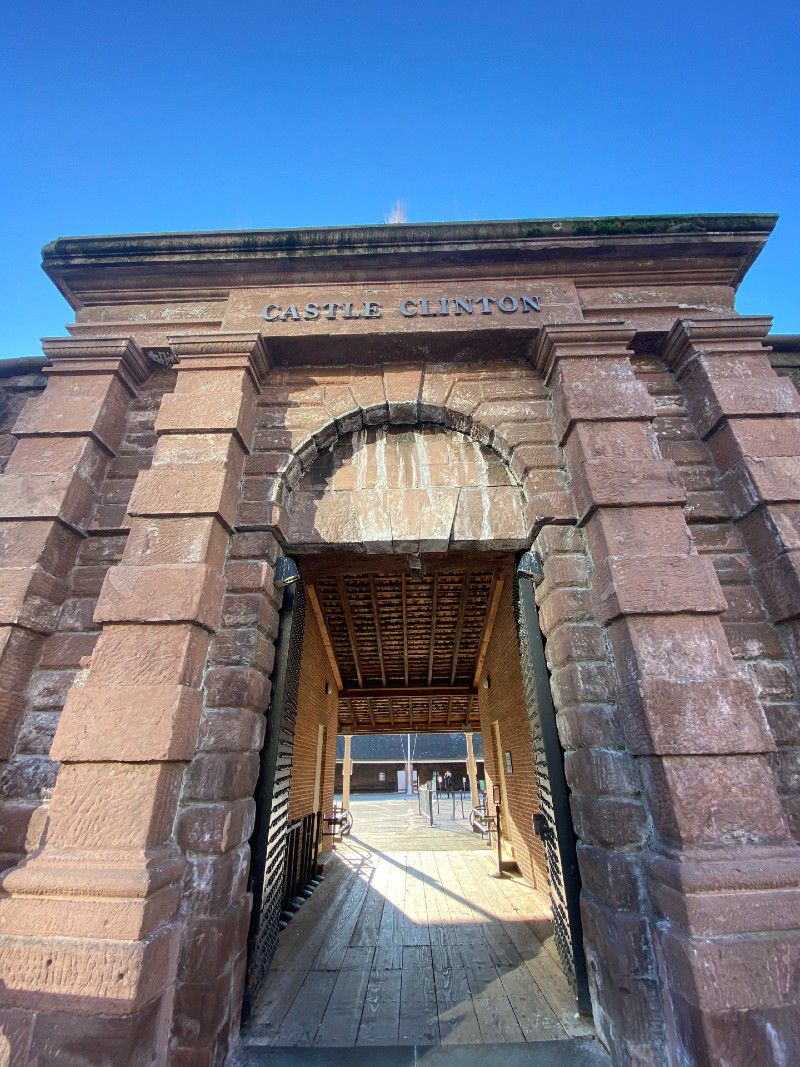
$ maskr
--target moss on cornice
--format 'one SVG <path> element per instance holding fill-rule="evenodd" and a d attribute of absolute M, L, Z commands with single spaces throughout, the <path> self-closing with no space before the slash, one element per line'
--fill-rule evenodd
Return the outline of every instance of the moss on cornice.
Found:
<path fill-rule="evenodd" d="M 42 257 L 45 265 L 54 260 L 82 258 L 140 256 L 171 257 L 189 254 L 218 255 L 227 252 L 239 255 L 255 252 L 282 254 L 319 250 L 336 251 L 365 251 L 467 245 L 480 247 L 534 239 L 561 239 L 573 237 L 662 237 L 709 234 L 756 234 L 768 236 L 778 219 L 774 214 L 704 214 L 552 219 L 529 219 L 477 222 L 395 224 L 293 229 L 138 234 L 59 238 L 45 246 Z"/>

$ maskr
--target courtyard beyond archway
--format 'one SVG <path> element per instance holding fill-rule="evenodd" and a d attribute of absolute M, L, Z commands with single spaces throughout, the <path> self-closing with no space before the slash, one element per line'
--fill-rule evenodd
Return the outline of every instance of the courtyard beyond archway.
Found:
<path fill-rule="evenodd" d="M 321 885 L 280 936 L 264 996 L 242 1036 L 245 1048 L 351 1047 L 375 1050 L 375 1046 L 490 1045 L 582 1040 L 578 1043 L 587 1064 L 595 1061 L 592 1023 L 576 1015 L 574 998 L 561 969 L 553 940 L 549 899 L 518 877 L 495 878 L 496 854 L 480 836 L 446 826 L 446 819 L 433 826 L 418 811 L 418 799 L 396 795 L 353 799 L 354 830 L 328 857 Z"/>

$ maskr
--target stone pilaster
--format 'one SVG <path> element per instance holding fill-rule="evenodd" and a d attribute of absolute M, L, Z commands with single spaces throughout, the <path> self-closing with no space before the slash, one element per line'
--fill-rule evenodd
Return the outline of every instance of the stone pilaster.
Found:
<path fill-rule="evenodd" d="M 800 663 L 800 399 L 792 382 L 775 374 L 765 346 L 771 321 L 767 316 L 677 322 L 664 343 L 661 357 L 676 373 L 697 433 L 706 440 L 715 463 L 719 482 L 748 553 L 751 579 L 760 595 L 766 616 L 776 626 L 775 640 L 785 648 L 787 662 Z M 800 732 L 797 707 L 798 673 L 794 672 L 794 695 L 787 686 L 775 691 L 765 678 L 764 697 L 765 709 L 779 747 L 774 762 L 782 800 L 796 839 L 800 839 L 800 783 L 797 772 L 800 761 Z"/>
<path fill-rule="evenodd" d="M 8 759 L 24 703 L 24 695 L 44 637 L 54 629 L 67 591 L 66 583 L 91 515 L 95 496 L 107 464 L 119 446 L 129 401 L 149 373 L 149 363 L 133 340 L 49 338 L 42 345 L 51 364 L 44 371 L 49 381 L 44 392 L 27 403 L 12 430 L 16 443 L 0 482 L 0 763 Z M 21 855 L 32 810 L 26 806 L 6 807 L 0 819 L 5 830 L 0 845 L 3 867 L 15 862 Z"/>
<path fill-rule="evenodd" d="M 691 417 L 699 434 L 708 442 L 720 474 L 721 485 L 729 499 L 756 566 L 755 579 L 774 622 L 794 622 L 800 618 L 800 398 L 791 380 L 777 375 L 770 362 L 765 344 L 772 320 L 763 316 L 720 320 L 678 321 L 664 343 L 662 358 L 675 372 L 687 396 Z"/>
<path fill-rule="evenodd" d="M 65 1020 L 56 1014 L 64 1004 L 86 1019 L 86 1033 L 101 1046 L 114 1048 L 122 1061 L 137 1047 L 161 1063 L 166 1056 L 181 934 L 179 906 L 185 859 L 173 835 L 183 774 L 196 751 L 202 703 L 201 686 L 210 640 L 220 621 L 224 593 L 223 569 L 266 356 L 258 334 L 221 334 L 171 340 L 179 360 L 176 393 L 165 396 L 156 424 L 159 437 L 152 468 L 139 474 L 129 505 L 130 532 L 121 563 L 107 572 L 94 617 L 103 627 L 89 667 L 70 689 L 51 752 L 62 764 L 53 794 L 46 845 L 25 864 L 5 875 L 0 913 L 0 972 L 7 1006 L 38 1009 L 31 1048 L 34 1053 Z"/>
<path fill-rule="evenodd" d="M 745 1015 L 758 1001 L 782 1021 L 798 1009 L 788 991 L 800 946 L 793 933 L 800 918 L 800 854 L 791 840 L 767 758 L 774 744 L 753 685 L 738 674 L 719 619 L 727 604 L 711 564 L 698 555 L 683 513 L 684 494 L 672 462 L 662 459 L 650 424 L 655 412 L 646 390 L 636 381 L 626 348 L 633 333 L 614 325 L 582 324 L 544 328 L 535 352 L 536 364 L 553 386 L 557 428 L 566 453 L 577 508 L 594 564 L 591 586 L 594 613 L 605 626 L 616 666 L 618 713 L 628 751 L 634 756 L 650 822 L 641 865 L 654 913 L 654 945 L 669 1039 L 677 1057 L 701 1063 L 719 1062 L 733 1019 L 748 1028 L 750 1063 L 757 1048 L 769 1059 L 769 1039 L 764 1018 Z M 599 991 L 606 1004 L 617 1002 L 618 1015 L 605 1021 L 606 1036 L 622 1053 L 636 1008 Z M 603 909 L 602 921 L 609 932 L 620 921 L 619 939 L 624 940 L 625 919 L 614 906 Z M 588 940 L 592 931 L 595 890 L 584 900 Z M 772 952 L 774 969 L 767 982 L 765 966 Z M 781 950 L 775 955 L 774 932 L 781 931 Z M 759 993 L 753 998 L 754 975 L 759 975 Z"/>

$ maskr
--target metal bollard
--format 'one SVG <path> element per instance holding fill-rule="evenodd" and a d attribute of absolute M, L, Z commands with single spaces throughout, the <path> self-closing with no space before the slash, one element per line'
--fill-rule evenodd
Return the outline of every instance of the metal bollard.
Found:
<path fill-rule="evenodd" d="M 452 814 L 451 819 L 454 821 L 456 817 L 456 804 L 455 791 L 452 794 Z"/>
<path fill-rule="evenodd" d="M 434 824 L 433 813 L 433 794 L 430 788 L 428 792 L 429 802 L 429 813 L 430 825 L 432 828 Z"/>
<path fill-rule="evenodd" d="M 499 804 L 495 808 L 496 820 L 497 854 L 498 866 L 498 877 L 504 877 L 502 855 L 501 830 L 501 808 Z"/>

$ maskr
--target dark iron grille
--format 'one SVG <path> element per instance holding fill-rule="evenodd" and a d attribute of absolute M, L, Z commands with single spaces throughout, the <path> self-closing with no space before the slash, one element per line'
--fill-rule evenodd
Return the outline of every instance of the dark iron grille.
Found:
<path fill-rule="evenodd" d="M 591 1011 L 579 909 L 580 885 L 567 789 L 563 768 L 563 757 L 558 740 L 542 638 L 531 584 L 525 579 L 514 579 L 514 599 L 524 692 L 531 734 L 539 806 L 547 827 L 543 840 L 548 872 L 555 942 L 564 971 L 572 987 L 580 1010 L 586 1012 Z"/>
<path fill-rule="evenodd" d="M 249 1017 L 260 993 L 276 949 L 286 875 L 288 812 L 305 612 L 305 594 L 301 580 L 285 591 L 272 688 L 259 780 L 256 790 L 257 818 L 251 842 L 252 856 L 250 886 L 254 901 L 248 943 L 248 960 L 243 1015 Z"/>

